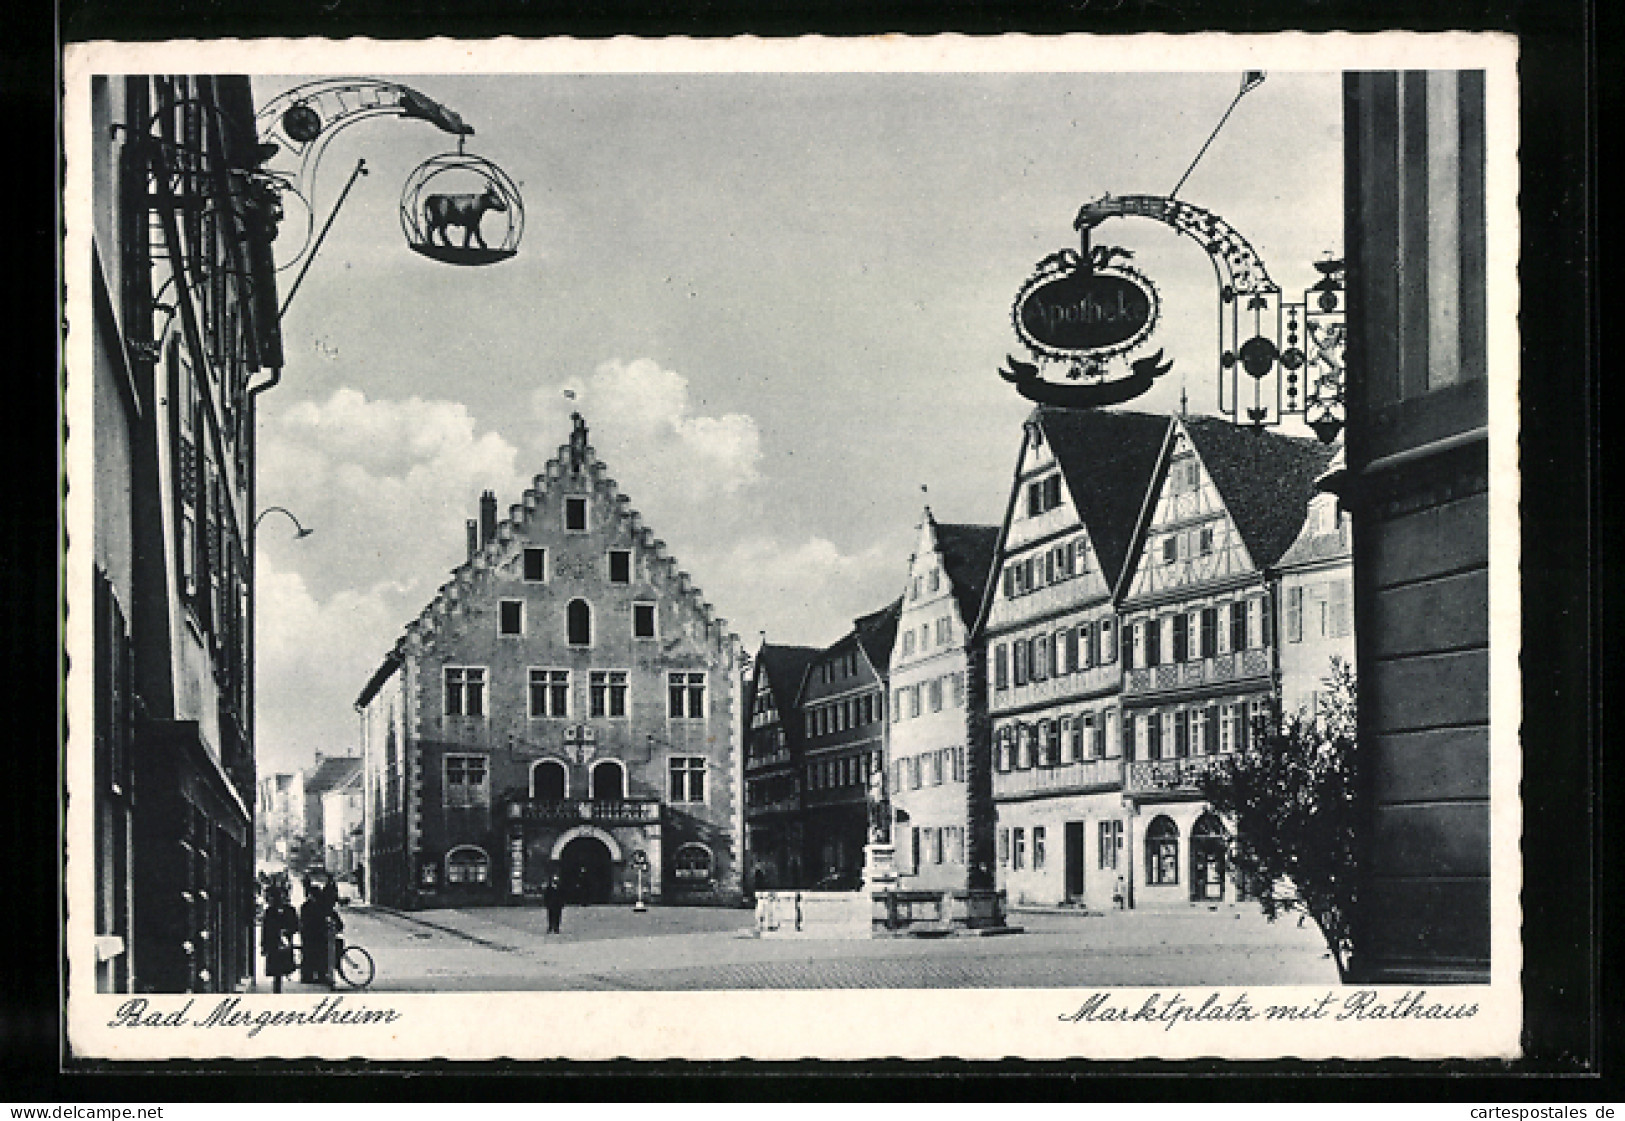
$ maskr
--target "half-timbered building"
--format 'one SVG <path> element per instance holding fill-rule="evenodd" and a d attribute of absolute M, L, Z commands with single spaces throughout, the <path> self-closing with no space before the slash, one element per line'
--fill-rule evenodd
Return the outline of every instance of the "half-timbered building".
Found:
<path fill-rule="evenodd" d="M 821 653 L 817 648 L 763 643 L 756 656 L 747 692 L 744 771 L 745 793 L 745 825 L 749 872 L 746 884 L 751 890 L 804 887 L 805 836 L 802 818 L 802 763 L 806 738 L 798 699 L 808 666 Z"/>

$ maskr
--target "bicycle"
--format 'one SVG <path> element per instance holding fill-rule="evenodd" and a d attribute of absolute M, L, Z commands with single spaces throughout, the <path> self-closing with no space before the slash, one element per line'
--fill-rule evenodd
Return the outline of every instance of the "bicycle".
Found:
<path fill-rule="evenodd" d="M 366 989 L 375 977 L 376 969 L 374 960 L 368 951 L 358 945 L 346 942 L 341 935 L 334 933 L 330 935 L 329 960 L 335 963 L 333 975 L 351 988 Z M 302 966 L 302 945 L 296 940 L 292 945 L 294 953 L 294 965 L 296 969 Z"/>

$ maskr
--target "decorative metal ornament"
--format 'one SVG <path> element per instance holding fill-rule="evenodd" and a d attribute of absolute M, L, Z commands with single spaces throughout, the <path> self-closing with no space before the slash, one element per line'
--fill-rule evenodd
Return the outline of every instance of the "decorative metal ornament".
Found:
<path fill-rule="evenodd" d="M 1154 283 L 1126 262 L 1133 254 L 1118 247 L 1087 247 L 1081 252 L 1064 249 L 1040 261 L 1012 304 L 1011 317 L 1016 335 L 1039 362 L 1025 362 L 1010 356 L 1000 375 L 1031 401 L 1075 408 L 1091 408 L 1128 401 L 1148 391 L 1154 378 L 1169 372 L 1171 364 L 1162 362 L 1162 352 L 1126 364 L 1123 373 L 1113 376 L 1116 361 L 1143 344 L 1155 330 L 1161 301 Z M 1046 362 L 1061 365 L 1060 380 L 1044 376 Z"/>
<path fill-rule="evenodd" d="M 442 263 L 467 266 L 488 265 L 516 255 L 524 226 L 524 205 L 517 187 L 503 170 L 489 160 L 460 151 L 434 156 L 413 170 L 403 187 L 399 207 L 401 225 L 411 250 Z M 490 223 L 501 228 L 500 234 L 487 241 L 483 230 L 490 213 L 501 216 Z"/>

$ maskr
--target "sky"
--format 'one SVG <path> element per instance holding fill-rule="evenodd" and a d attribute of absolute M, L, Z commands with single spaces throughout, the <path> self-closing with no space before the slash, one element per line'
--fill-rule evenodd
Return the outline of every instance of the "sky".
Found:
<path fill-rule="evenodd" d="M 315 224 L 325 220 L 358 158 L 367 163 L 283 319 L 286 365 L 278 388 L 259 397 L 258 503 L 284 506 L 315 532 L 301 540 L 275 515 L 259 531 L 257 735 L 261 773 L 303 768 L 315 755 L 359 751 L 354 699 L 389 649 L 465 555 L 465 523 L 491 488 L 504 515 L 568 436 L 572 408 L 581 410 L 608 471 L 750 651 L 761 641 L 823 646 L 900 593 L 924 503 L 939 521 L 999 523 L 1029 403 L 995 374 L 1007 355 L 1027 358 L 1009 323 L 1012 299 L 1041 257 L 1078 244 L 1071 224 L 1079 206 L 1104 194 L 1169 193 L 1237 93 L 1239 70 L 1200 74 L 996 73 L 373 75 L 404 83 L 452 108 L 477 129 L 466 149 L 502 166 L 524 196 L 525 232 L 516 257 L 486 268 L 449 267 L 408 251 L 397 214 L 402 186 L 415 166 L 455 144 L 426 123 L 385 117 L 360 122 L 334 136 L 314 182 Z M 1341 76 L 1274 71 L 1240 103 L 1178 196 L 1223 217 L 1254 246 L 1289 300 L 1317 279 L 1313 261 L 1342 254 Z M 1217 305 L 1213 268 L 1200 247 L 1154 221 L 1114 220 L 1095 235 L 1127 248 L 1160 292 L 1163 315 L 1153 340 L 1175 367 L 1129 409 L 1210 412 L 1217 407 Z M 278 242 L 286 254 L 304 238 L 303 213 L 293 203 Z M 260 105 L 306 79 L 255 78 Z"/>

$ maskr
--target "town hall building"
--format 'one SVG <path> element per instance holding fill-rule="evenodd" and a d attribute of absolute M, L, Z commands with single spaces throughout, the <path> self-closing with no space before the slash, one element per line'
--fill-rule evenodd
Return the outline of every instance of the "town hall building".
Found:
<path fill-rule="evenodd" d="M 579 414 L 570 439 L 500 523 L 493 493 L 482 496 L 479 521 L 469 523 L 468 559 L 404 634 L 358 696 L 365 772 L 367 898 L 386 905 L 406 908 L 536 900 L 555 876 L 574 901 L 733 902 L 741 895 L 742 828 L 738 642 L 597 460 Z"/>

